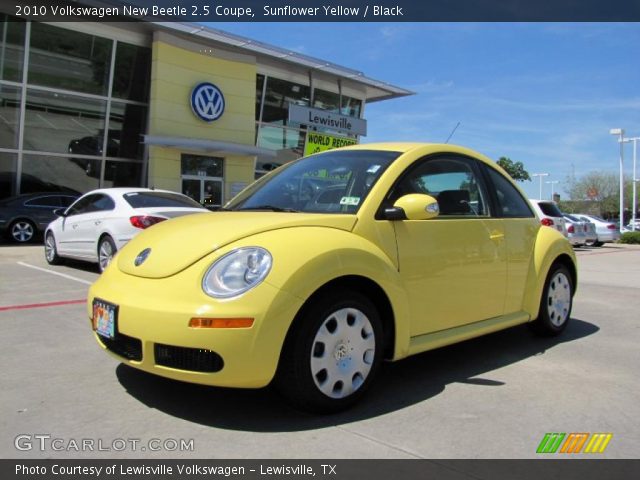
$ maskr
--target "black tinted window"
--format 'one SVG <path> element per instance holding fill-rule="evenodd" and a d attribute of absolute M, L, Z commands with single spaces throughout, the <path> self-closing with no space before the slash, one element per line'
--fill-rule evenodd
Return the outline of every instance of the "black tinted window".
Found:
<path fill-rule="evenodd" d="M 59 197 L 55 196 L 42 196 L 44 197 L 39 197 L 26 201 L 25 204 L 26 206 L 37 207 L 59 207 L 61 206 Z"/>
<path fill-rule="evenodd" d="M 534 215 L 528 203 L 504 176 L 492 168 L 487 167 L 491 181 L 493 184 L 499 205 L 499 212 L 502 217 L 512 218 L 533 217 Z"/>
<path fill-rule="evenodd" d="M 185 196 L 176 193 L 166 192 L 132 192 L 124 195 L 124 198 L 131 207 L 136 208 L 178 207 L 203 208 L 200 204 Z"/>
<path fill-rule="evenodd" d="M 537 202 L 541 210 L 545 215 L 553 217 L 561 217 L 563 216 L 556 204 L 552 202 Z"/>
<path fill-rule="evenodd" d="M 111 210 L 115 208 L 115 203 L 111 198 L 106 195 L 98 194 L 100 195 L 95 195 L 94 199 L 89 207 L 89 211 L 93 212 L 98 211 L 102 211 Z"/>
<path fill-rule="evenodd" d="M 80 214 L 90 212 L 89 208 L 94 199 L 95 199 L 96 195 L 90 195 L 81 198 L 68 209 L 67 216 Z"/>

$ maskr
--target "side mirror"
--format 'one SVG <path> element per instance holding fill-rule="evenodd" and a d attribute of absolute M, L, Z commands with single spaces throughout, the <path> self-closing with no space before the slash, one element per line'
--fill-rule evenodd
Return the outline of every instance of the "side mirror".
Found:
<path fill-rule="evenodd" d="M 58 208 L 53 211 L 54 214 L 59 217 L 66 217 L 65 211 L 67 210 L 64 208 Z"/>
<path fill-rule="evenodd" d="M 385 210 L 385 217 L 389 220 L 427 220 L 437 217 L 439 213 L 439 206 L 437 200 L 432 196 L 424 194 L 409 194 L 401 197 L 395 202 L 393 207 Z"/>

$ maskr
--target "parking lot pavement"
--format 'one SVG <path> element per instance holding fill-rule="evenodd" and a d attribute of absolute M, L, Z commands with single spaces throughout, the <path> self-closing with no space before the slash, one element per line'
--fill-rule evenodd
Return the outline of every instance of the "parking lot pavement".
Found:
<path fill-rule="evenodd" d="M 0 402 L 0 457 L 5 458 L 359 458 L 532 458 L 546 432 L 611 432 L 613 436 L 602 458 L 639 458 L 640 450 L 640 384 L 637 371 L 640 364 L 640 247 L 607 245 L 599 249 L 578 249 L 580 282 L 570 325 L 564 335 L 554 340 L 534 337 L 522 326 L 383 366 L 381 373 L 365 401 L 347 413 L 321 417 L 299 413 L 286 406 L 270 388 L 254 391 L 222 389 L 185 384 L 151 376 L 121 365 L 103 353 L 93 340 L 83 300 L 90 282 L 97 278 L 96 269 L 80 264 L 50 268 L 43 258 L 42 246 L 18 247 L 0 245 L 0 344 L 2 355 Z M 82 439 L 93 441 L 93 450 L 81 451 Z M 179 439 L 187 440 L 184 451 L 172 450 Z"/>

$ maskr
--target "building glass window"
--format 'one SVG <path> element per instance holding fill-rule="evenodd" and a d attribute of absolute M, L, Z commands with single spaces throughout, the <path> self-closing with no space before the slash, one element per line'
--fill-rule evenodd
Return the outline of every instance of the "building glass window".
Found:
<path fill-rule="evenodd" d="M 144 147 L 142 141 L 142 136 L 146 130 L 147 116 L 147 107 L 138 105 L 121 103 L 113 101 L 111 105 L 108 135 L 107 156 L 112 157 L 118 157 L 136 159 L 143 159 Z"/>
<path fill-rule="evenodd" d="M 144 102 L 148 102 L 151 62 L 151 50 L 147 48 L 119 42 L 117 43 L 112 93 L 113 97 Z"/>
<path fill-rule="evenodd" d="M 281 165 L 295 159 L 299 158 L 303 155 L 305 140 L 305 132 L 300 130 L 266 126 L 262 126 L 259 131 L 257 146 L 276 151 L 276 157 L 268 160 L 269 162 L 277 165 Z"/>
<path fill-rule="evenodd" d="M 262 99 L 262 95 L 264 87 L 264 83 L 265 79 L 264 75 L 258 74 L 256 80 L 256 98 L 255 117 L 256 121 L 260 121 L 260 114 Z"/>
<path fill-rule="evenodd" d="M 18 148 L 20 108 L 21 88 L 0 84 L 0 147 L 5 148 Z"/>
<path fill-rule="evenodd" d="M 94 160 L 82 158 L 39 155 L 24 155 L 22 163 L 21 193 L 44 192 L 59 192 L 82 193 L 98 188 L 100 171 L 100 160 Z"/>
<path fill-rule="evenodd" d="M 17 194 L 16 176 L 17 164 L 17 154 L 0 152 L 0 199 L 12 196 Z"/>
<path fill-rule="evenodd" d="M 12 81 L 21 82 L 22 78 L 25 38 L 25 22 L 17 20 L 15 17 L 10 17 L 0 13 L 0 79 Z"/>
<path fill-rule="evenodd" d="M 28 81 L 32 84 L 106 96 L 108 92 L 108 82 L 110 67 L 111 53 L 113 42 L 108 39 L 69 30 L 40 23 L 32 23 L 31 30 L 31 45 L 29 59 Z"/>
<path fill-rule="evenodd" d="M 223 177 L 223 158 L 188 154 L 181 154 L 181 171 L 182 175 L 191 175 L 203 177 Z"/>
<path fill-rule="evenodd" d="M 27 93 L 24 133 L 24 149 L 26 150 L 101 156 L 102 152 L 105 123 L 106 101 L 94 100 L 65 94 L 46 92 L 30 89 Z"/>
<path fill-rule="evenodd" d="M 270 77 L 268 76 L 263 109 L 262 122 L 283 125 L 289 125 L 288 117 L 289 103 L 305 106 L 309 106 L 310 96 L 310 87 L 283 80 Z"/>
<path fill-rule="evenodd" d="M 343 95 L 341 105 L 341 114 L 357 118 L 360 118 L 362 106 L 362 100 Z"/>
<path fill-rule="evenodd" d="M 142 163 L 127 162 L 119 161 L 114 161 L 106 160 L 103 188 L 120 187 L 140 186 L 142 179 Z"/>
<path fill-rule="evenodd" d="M 316 88 L 314 91 L 314 102 L 313 107 L 332 112 L 338 113 L 340 110 L 340 98 L 338 93 L 329 92 L 321 89 Z"/>

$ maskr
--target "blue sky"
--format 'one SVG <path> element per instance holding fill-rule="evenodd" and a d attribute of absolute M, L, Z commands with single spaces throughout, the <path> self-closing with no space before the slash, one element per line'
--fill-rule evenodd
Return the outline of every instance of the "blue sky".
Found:
<path fill-rule="evenodd" d="M 609 128 L 624 127 L 628 136 L 640 136 L 640 24 L 598 23 L 387 23 L 213 23 L 211 27 L 235 33 L 362 71 L 366 75 L 416 92 L 415 96 L 368 104 L 365 110 L 369 133 L 363 142 L 396 140 L 444 142 L 456 124 L 461 123 L 450 142 L 473 148 L 494 159 L 504 156 L 523 162 L 529 173 L 546 172 L 552 174 L 544 181 L 557 180 L 556 191 L 563 193 L 564 183 L 573 170 L 577 177 L 594 170 L 618 171 L 618 145 Z M 538 198 L 538 180 L 521 184 L 529 196 Z M 631 173 L 631 145 L 626 148 L 625 172 Z M 543 184 L 543 197 L 550 197 L 550 185 Z"/>

